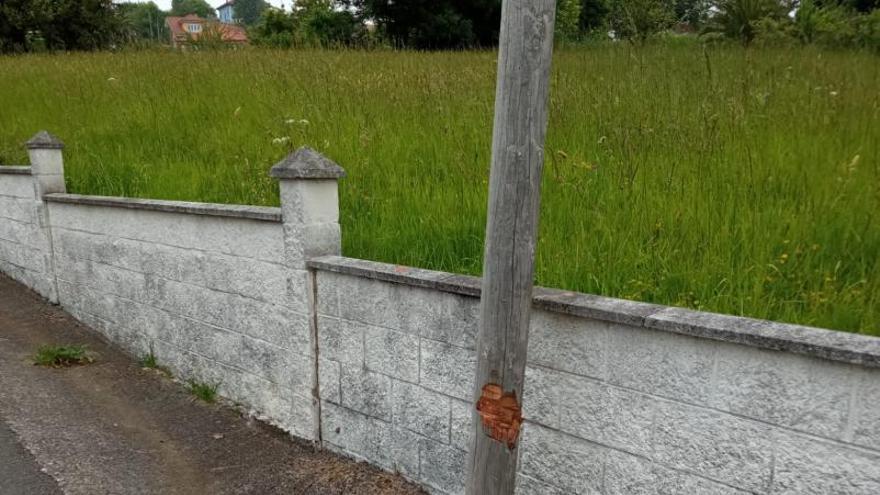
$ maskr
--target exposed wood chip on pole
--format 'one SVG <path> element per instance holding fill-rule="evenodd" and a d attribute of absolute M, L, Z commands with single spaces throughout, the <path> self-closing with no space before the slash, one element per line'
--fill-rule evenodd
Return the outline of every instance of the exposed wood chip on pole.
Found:
<path fill-rule="evenodd" d="M 487 227 L 478 344 L 478 361 L 474 394 L 473 442 L 470 454 L 467 493 L 473 495 L 512 494 L 515 486 L 519 436 L 522 423 L 521 402 L 525 369 L 533 284 L 534 264 L 546 128 L 556 0 L 503 0 Z"/>

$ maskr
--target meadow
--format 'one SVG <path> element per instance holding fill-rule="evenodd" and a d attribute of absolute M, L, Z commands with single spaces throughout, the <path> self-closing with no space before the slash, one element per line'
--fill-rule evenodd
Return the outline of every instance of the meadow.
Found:
<path fill-rule="evenodd" d="M 636 47 L 623 44 L 558 49 L 554 64 L 536 280 L 541 285 L 639 300 L 880 335 L 880 57 L 865 53 L 794 49 L 706 48 L 693 44 Z M 25 163 L 24 141 L 41 128 L 64 139 L 68 190 L 77 193 L 267 205 L 278 204 L 277 184 L 266 176 L 271 165 L 302 144 L 314 147 L 340 163 L 349 172 L 341 187 L 344 255 L 448 271 L 480 274 L 485 218 L 496 56 L 493 52 L 396 52 L 245 50 L 201 53 L 141 52 L 0 57 L 0 164 Z"/>

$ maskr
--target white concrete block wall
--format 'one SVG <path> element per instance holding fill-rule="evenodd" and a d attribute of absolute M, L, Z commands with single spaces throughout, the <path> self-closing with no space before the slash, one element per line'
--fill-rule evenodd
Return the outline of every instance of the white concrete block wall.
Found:
<path fill-rule="evenodd" d="M 35 178 L 30 167 L 0 167 L 0 270 L 50 300 L 56 300 L 55 292 L 48 226 L 46 220 L 44 204 L 36 198 Z"/>
<path fill-rule="evenodd" d="M 318 316 L 320 392 L 322 399 L 322 439 L 325 446 L 398 472 L 438 492 L 458 492 L 462 489 L 469 434 L 470 408 L 468 404 L 475 367 L 474 348 L 477 320 L 478 300 L 456 295 L 323 271 L 318 271 Z"/>
<path fill-rule="evenodd" d="M 551 304 L 539 305 L 533 314 L 524 402 L 526 424 L 521 442 L 518 493 L 687 494 L 880 493 L 880 369 L 874 360 L 867 366 L 741 344 L 649 328 L 648 314 L 666 309 L 620 301 L 628 309 L 612 318 L 599 319 L 546 310 Z M 331 448 L 399 472 L 439 493 L 462 493 L 470 430 L 470 410 L 478 304 L 475 280 L 459 284 L 464 277 L 415 270 L 341 258 L 325 258 L 313 264 L 318 270 L 319 351 L 323 441 Z M 867 352 L 877 353 L 879 339 L 846 335 Z M 615 301 L 598 297 L 587 309 L 570 304 L 564 313 L 614 305 Z M 826 332 L 790 326 L 791 332 Z M 758 324 L 754 320 L 740 319 L 744 327 Z M 634 323 L 614 323 L 608 319 L 630 320 Z"/>
<path fill-rule="evenodd" d="M 312 384 L 314 372 L 305 270 L 289 269 L 284 262 L 283 227 L 278 221 L 126 208 L 124 200 L 109 200 L 103 205 L 80 204 L 75 196 L 64 197 L 70 202 L 57 202 L 58 196 L 49 199 L 61 304 L 78 318 L 94 326 L 138 356 L 153 351 L 162 365 L 167 365 L 181 378 L 220 384 L 220 394 L 253 408 L 269 421 L 306 439 L 313 436 Z"/>

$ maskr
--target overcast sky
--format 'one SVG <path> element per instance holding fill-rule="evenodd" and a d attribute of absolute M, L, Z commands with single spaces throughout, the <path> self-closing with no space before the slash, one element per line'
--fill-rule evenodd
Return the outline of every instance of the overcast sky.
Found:
<path fill-rule="evenodd" d="M 267 0 L 268 3 L 278 7 L 283 6 L 289 10 L 292 0 Z M 152 0 L 163 10 L 169 10 L 171 7 L 171 0 Z M 208 4 L 215 8 L 225 3 L 225 0 L 206 0 Z M 122 2 L 131 3 L 137 3 L 149 1 L 150 0 L 121 0 Z"/>

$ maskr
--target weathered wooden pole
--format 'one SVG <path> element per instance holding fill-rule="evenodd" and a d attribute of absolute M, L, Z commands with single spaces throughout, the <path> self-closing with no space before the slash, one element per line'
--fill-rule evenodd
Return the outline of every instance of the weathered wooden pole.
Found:
<path fill-rule="evenodd" d="M 512 494 L 515 484 L 518 439 L 522 420 L 521 401 L 527 352 L 542 171 L 543 167 L 556 0 L 503 0 L 487 228 L 478 344 L 478 361 L 474 394 L 474 431 L 466 493 L 472 495 Z"/>

